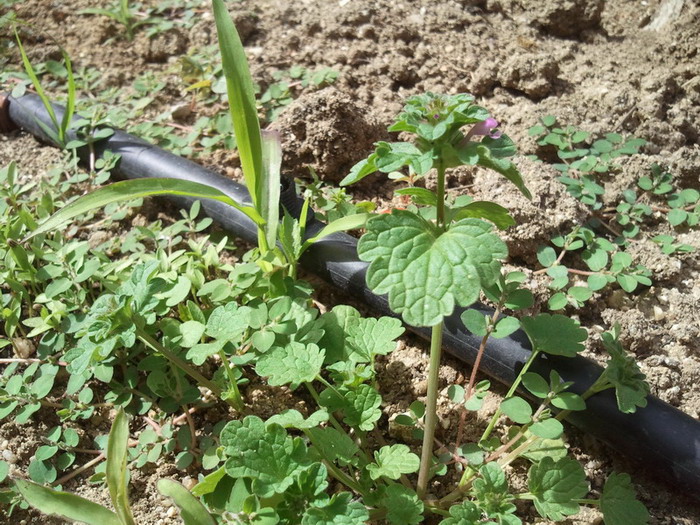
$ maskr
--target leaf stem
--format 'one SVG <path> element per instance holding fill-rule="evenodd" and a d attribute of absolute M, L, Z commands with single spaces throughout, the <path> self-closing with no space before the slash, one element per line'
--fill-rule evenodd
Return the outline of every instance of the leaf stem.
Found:
<path fill-rule="evenodd" d="M 437 215 L 436 213 L 438 227 L 444 228 L 445 224 L 445 168 L 443 162 L 440 160 L 437 165 Z"/>
<path fill-rule="evenodd" d="M 474 387 L 481 360 L 485 351 L 486 344 L 495 327 L 495 324 L 500 314 L 502 305 L 499 304 L 491 318 L 486 334 L 482 338 L 471 373 L 464 401 L 461 405 L 461 409 L 460 418 L 454 450 L 454 454 L 458 455 L 462 440 L 466 420 L 467 410 L 464 403 L 468 402 L 473 394 Z"/>
<path fill-rule="evenodd" d="M 218 354 L 226 371 L 229 382 L 231 386 L 232 395 L 230 398 L 233 402 L 236 408 L 240 411 L 244 407 L 244 403 L 234 374 L 230 363 L 222 348 L 218 353 Z"/>
<path fill-rule="evenodd" d="M 167 359 L 185 373 L 191 377 L 201 385 L 212 391 L 217 397 L 221 398 L 222 391 L 217 384 L 205 377 L 200 373 L 175 354 L 170 351 L 143 330 L 143 329 L 136 327 L 137 335 L 141 341 L 154 350 L 162 354 Z"/>
<path fill-rule="evenodd" d="M 429 479 L 433 453 L 433 443 L 437 421 L 437 400 L 441 351 L 443 331 L 443 322 L 432 327 L 427 396 L 425 414 L 425 426 L 417 487 L 417 494 L 422 500 L 425 495 Z"/>
<path fill-rule="evenodd" d="M 514 394 L 520 383 L 523 375 L 527 372 L 532 363 L 539 353 L 537 350 L 533 350 L 528 359 L 519 373 L 516 379 L 504 398 L 504 400 L 510 398 Z M 487 439 L 495 426 L 502 412 L 499 405 L 499 407 L 494 414 L 488 426 L 481 437 L 480 441 Z"/>
<path fill-rule="evenodd" d="M 328 471 L 332 476 L 352 490 L 364 497 L 365 496 L 365 492 L 359 483 L 334 465 L 333 462 L 324 458 L 323 463 L 326 467 Z M 323 449 L 316 444 L 315 445 L 312 433 L 307 430 L 303 430 L 304 433 L 309 440 L 315 447 L 319 451 Z"/>
<path fill-rule="evenodd" d="M 106 458 L 105 454 L 102 450 L 98 456 L 79 467 L 62 477 L 51 483 L 51 486 L 61 485 L 77 476 L 83 472 L 89 469 L 98 464 Z"/>

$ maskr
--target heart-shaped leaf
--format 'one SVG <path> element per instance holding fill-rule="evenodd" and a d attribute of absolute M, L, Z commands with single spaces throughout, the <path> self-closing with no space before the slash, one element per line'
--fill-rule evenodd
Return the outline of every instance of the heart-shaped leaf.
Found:
<path fill-rule="evenodd" d="M 403 210 L 393 210 L 391 214 L 373 217 L 367 224 L 367 232 L 358 243 L 358 252 L 360 259 L 371 263 L 367 272 L 367 283 L 374 292 L 380 294 L 388 293 L 390 307 L 402 316 L 406 323 L 417 326 L 434 326 L 454 310 L 455 305 L 468 306 L 478 299 L 481 287 L 495 282 L 501 268 L 498 260 L 507 257 L 507 246 L 495 235 L 491 233 L 492 226 L 479 219 L 469 218 L 453 223 L 447 232 L 442 232 L 434 225 L 414 213 Z"/>

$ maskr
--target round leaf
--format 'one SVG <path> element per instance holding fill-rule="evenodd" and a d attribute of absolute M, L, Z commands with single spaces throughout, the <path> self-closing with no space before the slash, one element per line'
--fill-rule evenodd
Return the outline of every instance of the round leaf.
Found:
<path fill-rule="evenodd" d="M 563 434 L 563 426 L 557 419 L 546 419 L 546 420 L 534 423 L 529 430 L 535 435 L 547 439 L 557 439 Z"/>
<path fill-rule="evenodd" d="M 552 398 L 552 403 L 554 406 L 563 410 L 572 410 L 576 411 L 586 409 L 586 404 L 582 397 L 572 392 L 563 392 Z"/>
<path fill-rule="evenodd" d="M 541 398 L 546 398 L 550 391 L 549 384 L 543 377 L 538 374 L 532 372 L 528 372 L 523 375 L 522 380 L 523 385 L 535 396 Z"/>
<path fill-rule="evenodd" d="M 543 267 L 549 267 L 557 260 L 557 255 L 555 251 L 552 247 L 547 246 L 545 247 L 540 247 L 537 252 L 537 258 L 540 263 Z"/>
<path fill-rule="evenodd" d="M 501 410 L 512 420 L 517 423 L 522 424 L 530 422 L 532 414 L 532 407 L 523 399 L 519 397 L 511 397 L 511 398 L 504 400 L 501 405 Z"/>

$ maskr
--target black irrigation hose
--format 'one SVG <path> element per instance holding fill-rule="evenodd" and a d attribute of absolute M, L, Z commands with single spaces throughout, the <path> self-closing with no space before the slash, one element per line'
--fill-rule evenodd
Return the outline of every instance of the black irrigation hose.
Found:
<path fill-rule="evenodd" d="M 604 442 L 620 453 L 634 460 L 650 473 L 672 483 L 672 489 L 700 499 L 700 422 L 653 396 L 648 396 L 648 406 L 629 416 L 618 412 L 614 393 L 609 390 L 589 398 L 586 411 L 572 414 L 568 421 Z M 113 135 L 95 145 L 97 156 L 107 149 L 122 156 L 114 173 L 125 178 L 166 177 L 200 182 L 219 189 L 239 202 L 249 202 L 249 194 L 243 186 L 197 164 L 170 153 L 122 131 L 116 130 Z M 304 268 L 355 297 L 361 298 L 379 313 L 392 316 L 386 297 L 373 294 L 365 285 L 366 264 L 357 258 L 355 238 L 342 233 L 332 235 L 313 245 L 301 260 Z M 487 375 L 507 385 L 512 383 L 530 354 L 530 345 L 523 331 L 518 331 L 508 338 L 490 341 L 480 367 Z M 583 393 L 601 373 L 601 367 L 583 357 L 565 358 L 543 355 L 533 363 L 531 370 L 548 377 L 550 369 L 556 369 L 565 381 L 574 381 L 573 391 Z M 9 116 L 9 122 L 50 143 L 37 121 L 50 125 L 48 114 L 37 95 L 26 95 L 17 99 L 8 96 L 9 108 L 0 103 Z M 451 355 L 470 365 L 474 362 L 481 339 L 466 331 L 461 323 L 459 310 L 445 320 L 444 347 Z M 202 200 L 202 209 L 225 230 L 252 243 L 257 241 L 256 228 L 250 220 L 237 210 L 218 201 Z M 283 204 L 289 209 L 299 209 L 298 199 L 292 185 L 282 195 Z M 309 237 L 319 231 L 324 224 L 310 217 L 307 228 Z M 180 206 L 189 207 L 195 199 L 178 197 L 172 199 Z M 429 335 L 428 329 L 411 329 L 426 339 Z M 63 110 L 62 106 L 54 105 L 60 120 Z M 478 308 L 485 313 L 492 313 L 484 308 Z"/>

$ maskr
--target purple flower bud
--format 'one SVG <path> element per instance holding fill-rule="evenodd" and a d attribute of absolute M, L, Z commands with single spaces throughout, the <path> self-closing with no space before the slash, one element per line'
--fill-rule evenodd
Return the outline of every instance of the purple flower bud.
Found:
<path fill-rule="evenodd" d="M 499 125 L 499 123 L 496 119 L 489 117 L 485 121 L 475 124 L 465 137 L 467 140 L 476 135 L 488 136 L 493 139 L 498 139 L 502 135 L 501 131 L 496 129 Z"/>

